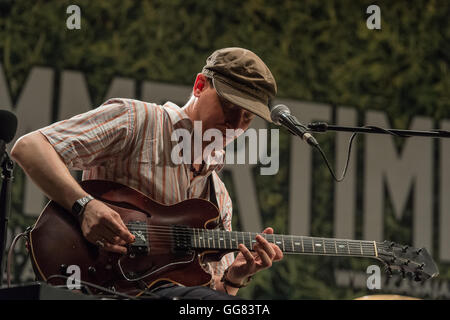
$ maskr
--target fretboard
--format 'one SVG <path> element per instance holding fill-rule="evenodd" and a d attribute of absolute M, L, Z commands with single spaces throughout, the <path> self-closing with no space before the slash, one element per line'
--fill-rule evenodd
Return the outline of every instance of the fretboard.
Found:
<path fill-rule="evenodd" d="M 365 241 L 312 237 L 275 234 L 268 234 L 258 233 L 217 230 L 200 229 L 192 228 L 190 234 L 190 248 L 226 250 L 238 250 L 238 245 L 243 244 L 248 248 L 252 248 L 257 241 L 255 239 L 258 234 L 265 238 L 268 242 L 276 244 L 284 253 L 291 254 L 333 255 L 344 256 L 377 257 L 377 244 L 373 241 Z"/>

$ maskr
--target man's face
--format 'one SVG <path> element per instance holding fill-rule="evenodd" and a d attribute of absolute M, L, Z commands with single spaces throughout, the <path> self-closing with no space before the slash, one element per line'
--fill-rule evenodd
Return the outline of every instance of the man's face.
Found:
<path fill-rule="evenodd" d="M 222 132 L 225 144 L 234 138 L 227 135 L 226 129 L 231 129 L 235 130 L 240 129 L 244 131 L 248 128 L 255 115 L 247 110 L 235 105 L 218 95 L 216 89 L 206 81 L 206 85 L 203 89 L 201 94 L 198 98 L 199 113 L 200 121 L 201 119 L 203 131 L 210 129 L 217 129 Z"/>

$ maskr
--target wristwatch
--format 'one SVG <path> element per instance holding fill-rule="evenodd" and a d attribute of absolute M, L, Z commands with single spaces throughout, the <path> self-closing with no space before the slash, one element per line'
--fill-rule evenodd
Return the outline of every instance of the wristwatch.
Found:
<path fill-rule="evenodd" d="M 84 211 L 87 204 L 92 200 L 94 200 L 94 198 L 90 195 L 88 195 L 84 197 L 77 200 L 76 201 L 73 205 L 72 208 L 72 212 L 75 217 L 80 218 L 82 215 Z"/>
<path fill-rule="evenodd" d="M 222 277 L 220 281 L 227 285 L 234 288 L 242 288 L 247 286 L 250 282 L 252 278 L 252 276 L 249 276 L 245 279 L 243 283 L 239 284 L 234 283 L 228 280 L 227 277 L 228 272 L 229 268 L 227 268 L 224 272 Z"/>

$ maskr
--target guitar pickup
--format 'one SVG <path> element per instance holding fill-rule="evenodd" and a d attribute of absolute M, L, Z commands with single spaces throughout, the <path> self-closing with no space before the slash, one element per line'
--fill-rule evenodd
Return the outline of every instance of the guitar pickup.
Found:
<path fill-rule="evenodd" d="M 138 221 L 130 221 L 127 225 L 130 232 L 132 234 L 135 236 L 135 241 L 127 246 L 128 250 L 128 255 L 141 255 L 149 253 L 149 241 L 148 230 L 147 232 L 148 227 L 146 222 Z"/>

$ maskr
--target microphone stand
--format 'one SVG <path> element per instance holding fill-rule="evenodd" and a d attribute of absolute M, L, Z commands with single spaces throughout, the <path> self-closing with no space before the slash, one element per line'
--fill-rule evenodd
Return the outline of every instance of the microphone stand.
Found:
<path fill-rule="evenodd" d="M 357 127 L 346 127 L 342 126 L 330 125 L 324 122 L 319 122 L 315 123 L 311 123 L 307 126 L 309 131 L 320 132 L 333 131 L 350 132 L 359 133 L 382 134 L 390 134 L 395 136 L 402 137 L 406 138 L 414 136 L 424 137 L 441 138 L 450 138 L 450 131 L 440 130 L 435 129 L 428 131 L 409 130 L 389 129 L 385 129 L 373 126 Z"/>
<path fill-rule="evenodd" d="M 331 174 L 336 182 L 340 182 L 343 181 L 346 174 L 350 158 L 351 149 L 353 140 L 357 133 L 382 134 L 388 134 L 399 137 L 406 138 L 415 136 L 420 137 L 445 138 L 450 138 L 450 133 L 449 131 L 434 129 L 429 131 L 409 130 L 390 129 L 386 129 L 374 126 L 356 127 L 349 127 L 330 125 L 324 122 L 309 123 L 306 131 L 313 132 L 340 131 L 343 132 L 354 132 L 349 143 L 348 154 L 347 159 L 341 178 L 337 177 L 322 149 L 320 148 L 319 144 L 311 145 L 314 147 L 320 152 Z M 306 126 L 300 125 L 304 129 Z"/>
<path fill-rule="evenodd" d="M 14 162 L 10 159 L 6 150 L 2 150 L 0 156 L 1 165 L 2 171 L 2 182 L 0 198 L 0 288 L 3 284 L 4 269 L 5 271 L 4 265 L 5 251 L 7 236 L 6 238 L 7 231 L 7 227 L 10 214 L 11 200 L 11 191 L 13 176 Z"/>

